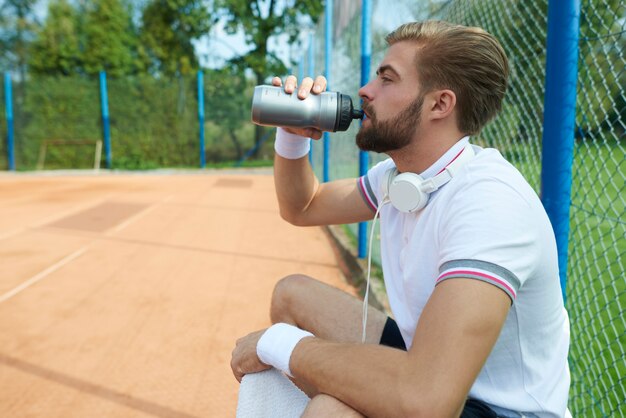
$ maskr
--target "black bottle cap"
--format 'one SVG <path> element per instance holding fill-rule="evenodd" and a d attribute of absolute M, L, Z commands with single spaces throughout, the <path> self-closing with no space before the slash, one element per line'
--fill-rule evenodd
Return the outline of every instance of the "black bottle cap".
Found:
<path fill-rule="evenodd" d="M 363 119 L 363 111 L 355 110 L 350 96 L 344 94 L 338 93 L 338 99 L 337 114 L 334 128 L 332 132 L 341 131 L 346 131 L 349 127 L 353 119 Z"/>

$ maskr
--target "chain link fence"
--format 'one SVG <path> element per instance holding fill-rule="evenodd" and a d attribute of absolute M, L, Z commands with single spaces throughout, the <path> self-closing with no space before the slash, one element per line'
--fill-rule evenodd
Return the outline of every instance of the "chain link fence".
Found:
<path fill-rule="evenodd" d="M 577 105 L 568 265 L 566 294 L 572 334 L 570 357 L 572 379 L 569 406 L 575 417 L 626 417 L 626 204 L 625 178 L 626 174 L 626 4 L 617 0 L 581 0 Z M 506 158 L 520 170 L 539 194 L 541 187 L 542 146 L 548 1 L 455 0 L 439 1 L 401 0 L 390 4 L 381 0 L 372 0 L 372 76 L 385 51 L 384 36 L 402 23 L 427 19 L 440 19 L 471 26 L 480 26 L 495 35 L 501 42 L 510 60 L 511 70 L 510 85 L 501 114 L 472 140 L 479 145 L 498 148 Z M 333 40 L 330 88 L 357 98 L 361 60 L 361 3 L 336 0 L 333 11 Z M 358 127 L 355 122 L 348 132 L 330 135 L 330 179 L 358 176 L 359 159 L 354 139 Z M 316 75 L 324 72 L 324 26 L 322 18 L 316 33 L 314 63 L 305 57 L 302 63 L 308 69 L 313 63 Z M 313 147 L 313 165 L 318 177 L 322 178 L 322 144 L 319 140 Z M 384 155 L 370 154 L 370 165 L 384 159 Z M 379 260 L 379 246 L 375 243 L 372 249 L 375 259 Z M 355 236 L 358 226 L 349 225 Z"/>
<path fill-rule="evenodd" d="M 626 191 L 625 187 L 626 169 L 626 3 L 607 1 L 582 1 L 581 20 L 575 157 L 572 169 L 573 177 L 567 294 L 573 340 L 570 356 L 573 379 L 572 408 L 582 416 L 626 416 L 626 226 Z"/>
<path fill-rule="evenodd" d="M 193 75 L 179 78 L 129 77 L 106 77 L 111 145 L 111 169 L 140 170 L 162 168 L 188 168 L 200 166 L 200 154 L 197 77 Z M 103 128 L 99 77 L 95 76 L 58 77 L 29 75 L 25 81 L 13 80 L 12 85 L 12 101 L 14 124 L 14 143 L 15 165 L 18 170 L 49 169 L 87 169 L 93 167 L 98 147 L 102 147 Z M 243 158 L 255 145 L 253 128 L 249 122 L 252 82 L 225 71 L 206 71 L 203 78 L 204 104 L 205 160 L 210 164 L 233 164 Z M 0 131 L 3 139 L 0 143 L 0 170 L 8 169 L 5 108 L 7 91 L 3 91 L 0 107 Z M 257 152 L 258 157 L 267 161 L 271 160 L 273 152 L 271 141 L 267 141 Z M 100 152 L 101 166 L 106 166 L 105 152 Z"/>

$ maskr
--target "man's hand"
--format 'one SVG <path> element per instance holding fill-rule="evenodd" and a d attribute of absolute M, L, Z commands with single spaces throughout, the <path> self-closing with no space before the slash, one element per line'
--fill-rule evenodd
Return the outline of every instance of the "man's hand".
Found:
<path fill-rule="evenodd" d="M 270 368 L 271 367 L 261 362 L 258 357 L 256 349 L 258 341 L 266 330 L 264 329 L 250 334 L 237 340 L 236 345 L 232 353 L 231 364 L 231 368 L 236 379 L 240 382 L 245 374 L 259 372 Z"/>
<path fill-rule="evenodd" d="M 325 77 L 321 76 L 316 77 L 315 81 L 309 77 L 305 77 L 299 87 L 297 85 L 297 78 L 292 75 L 286 77 L 284 89 L 286 93 L 291 94 L 298 88 L 298 98 L 302 100 L 306 99 L 310 93 L 315 94 L 319 94 L 326 90 L 327 84 Z M 296 128 L 283 128 L 288 132 L 306 137 L 309 137 L 313 139 L 320 139 L 322 136 L 322 131 L 312 128 L 306 128 L 302 129 Z M 272 81 L 272 85 L 277 86 L 281 86 L 283 81 L 278 77 L 274 77 Z"/>

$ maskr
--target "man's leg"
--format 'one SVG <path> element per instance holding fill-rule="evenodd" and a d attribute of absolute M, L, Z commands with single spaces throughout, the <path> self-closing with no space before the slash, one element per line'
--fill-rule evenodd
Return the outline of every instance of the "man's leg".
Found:
<path fill-rule="evenodd" d="M 361 343 L 362 339 L 362 326 L 363 302 L 354 296 L 305 275 L 290 275 L 279 281 L 275 287 L 272 298 L 270 313 L 272 323 L 284 322 L 306 330 L 318 337 L 337 342 Z M 302 417 L 362 417 L 362 415 L 334 397 L 318 393 L 316 389 L 299 381 L 293 382 L 312 398 Z M 369 305 L 366 338 L 366 344 L 379 344 L 388 318 L 386 314 Z"/>
<path fill-rule="evenodd" d="M 345 342 L 360 343 L 362 339 L 362 309 L 363 305 L 361 300 L 345 292 L 304 275 L 290 275 L 279 281 L 274 290 L 271 303 L 270 315 L 272 323 L 281 322 L 291 324 L 308 331 L 321 338 L 337 342 Z M 387 318 L 386 314 L 370 306 L 368 310 L 367 333 L 366 343 L 373 344 L 379 344 Z"/>

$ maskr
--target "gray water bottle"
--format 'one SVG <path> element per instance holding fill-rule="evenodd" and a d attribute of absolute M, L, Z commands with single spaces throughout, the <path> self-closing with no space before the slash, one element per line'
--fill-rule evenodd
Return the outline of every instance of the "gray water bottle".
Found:
<path fill-rule="evenodd" d="M 354 108 L 350 96 L 336 92 L 323 92 L 319 94 L 310 94 L 306 99 L 302 100 L 297 97 L 297 91 L 291 94 L 286 93 L 283 87 L 264 85 L 255 86 L 252 104 L 252 122 L 259 125 L 304 128 L 315 128 L 321 131 L 346 131 L 353 119 L 363 119 L 363 112 Z"/>

